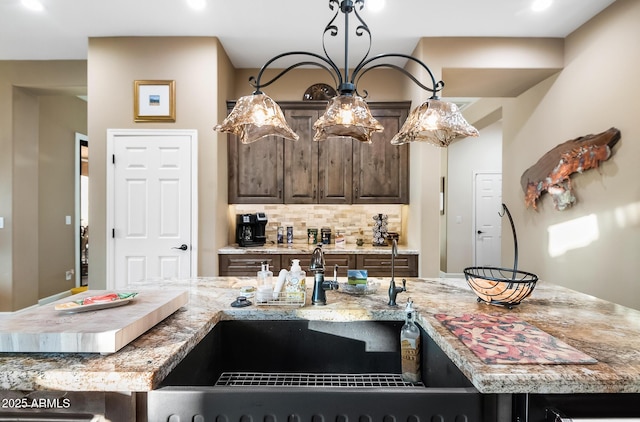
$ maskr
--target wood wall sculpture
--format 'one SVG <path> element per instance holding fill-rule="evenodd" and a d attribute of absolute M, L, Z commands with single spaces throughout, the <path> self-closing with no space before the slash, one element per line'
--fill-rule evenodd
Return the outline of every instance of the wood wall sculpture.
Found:
<path fill-rule="evenodd" d="M 552 196 L 555 208 L 559 210 L 563 210 L 573 205 L 577 201 L 572 191 L 570 176 L 574 173 L 579 173 L 599 166 L 600 162 L 607 160 L 611 157 L 613 147 L 621 137 L 620 131 L 613 127 L 606 131 L 598 134 L 591 134 L 567 141 L 553 148 L 540 158 L 538 162 L 525 171 L 521 177 L 521 184 L 525 194 L 525 203 L 527 207 L 531 206 L 536 209 L 536 201 L 546 191 Z"/>

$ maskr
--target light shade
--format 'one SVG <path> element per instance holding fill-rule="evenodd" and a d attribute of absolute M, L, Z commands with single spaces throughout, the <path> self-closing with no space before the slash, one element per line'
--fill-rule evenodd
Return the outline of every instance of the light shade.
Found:
<path fill-rule="evenodd" d="M 316 131 L 314 137 L 314 141 L 322 141 L 331 138 L 353 138 L 359 141 L 367 143 L 371 143 L 371 135 L 375 132 L 380 132 L 384 130 L 383 126 L 373 117 L 366 103 L 361 97 L 354 95 L 339 95 L 331 99 L 323 115 L 314 123 L 313 127 Z"/>
<path fill-rule="evenodd" d="M 444 147 L 448 146 L 451 141 L 458 136 L 479 136 L 478 130 L 466 121 L 455 104 L 434 99 L 429 99 L 411 112 L 401 129 L 399 133 L 392 138 L 391 143 L 395 145 L 401 145 L 410 142 L 427 142 L 437 146 Z"/>
<path fill-rule="evenodd" d="M 238 99 L 232 111 L 222 123 L 215 126 L 213 130 L 230 133 L 237 135 L 244 144 L 252 143 L 263 137 L 274 135 L 279 136 L 296 141 L 300 138 L 289 126 L 286 122 L 283 112 L 277 103 L 267 95 L 261 93 L 242 97 Z"/>

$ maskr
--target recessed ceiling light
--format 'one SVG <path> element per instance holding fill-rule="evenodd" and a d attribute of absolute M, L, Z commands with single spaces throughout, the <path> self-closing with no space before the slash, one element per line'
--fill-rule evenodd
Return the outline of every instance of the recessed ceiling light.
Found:
<path fill-rule="evenodd" d="M 384 8 L 385 4 L 385 0 L 369 0 L 369 1 L 366 6 L 367 9 L 372 12 L 379 12 Z"/>
<path fill-rule="evenodd" d="M 553 0 L 534 0 L 531 6 L 531 9 L 536 12 L 539 12 L 548 9 L 551 5 Z"/>
<path fill-rule="evenodd" d="M 196 10 L 204 10 L 206 7 L 206 0 L 187 0 L 188 5 L 193 9 Z"/>
<path fill-rule="evenodd" d="M 44 7 L 42 3 L 38 0 L 22 0 L 22 5 L 31 10 L 38 11 L 43 11 Z"/>

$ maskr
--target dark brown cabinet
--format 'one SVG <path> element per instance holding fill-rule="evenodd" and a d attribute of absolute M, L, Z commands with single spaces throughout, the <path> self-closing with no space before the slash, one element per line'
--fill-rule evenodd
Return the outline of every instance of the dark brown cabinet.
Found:
<path fill-rule="evenodd" d="M 265 261 L 269 264 L 269 269 L 274 272 L 274 276 L 281 270 L 281 255 L 277 254 L 225 254 L 219 256 L 219 276 L 256 276 L 257 272 L 261 270 L 261 263 Z"/>
<path fill-rule="evenodd" d="M 354 141 L 353 152 L 354 195 L 353 204 L 409 203 L 409 145 L 394 146 L 389 142 L 399 130 L 407 117 L 407 107 L 402 104 L 394 105 L 388 105 L 384 108 L 372 107 L 371 111 L 373 116 L 385 127 L 383 132 L 373 134 L 371 145 Z"/>
<path fill-rule="evenodd" d="M 273 136 L 248 144 L 242 144 L 235 135 L 229 135 L 228 148 L 228 203 L 263 204 L 283 203 L 283 138 Z"/>
<path fill-rule="evenodd" d="M 392 262 L 390 254 L 361 254 L 356 256 L 356 265 L 358 269 L 366 269 L 369 276 L 380 277 L 387 277 L 391 276 Z M 396 257 L 394 263 L 396 277 L 417 277 L 418 273 L 418 255 L 401 254 Z"/>
<path fill-rule="evenodd" d="M 286 102 L 280 103 L 288 123 L 301 138 L 296 142 L 272 137 L 246 145 L 239 144 L 236 136 L 229 136 L 228 160 L 229 172 L 229 203 L 341 204 L 362 203 L 408 203 L 409 170 L 408 145 L 392 146 L 389 142 L 407 117 L 409 102 L 369 104 L 373 115 L 385 126 L 385 132 L 374 134 L 373 144 L 362 144 L 354 140 L 332 139 L 321 142 L 313 142 L 313 125 L 326 106 L 325 102 L 310 101 L 306 102 Z"/>
<path fill-rule="evenodd" d="M 339 277 L 348 275 L 346 273 L 347 269 L 351 269 L 355 268 L 356 258 L 354 254 L 324 254 L 325 262 L 325 277 L 333 278 L 333 272 L 335 264 L 339 266 L 338 273 Z M 291 265 L 291 259 L 299 259 L 301 267 L 307 272 L 307 276 L 312 276 L 313 274 L 309 273 L 309 269 L 311 258 L 310 254 L 301 257 L 294 255 L 282 255 L 281 258 L 283 267 L 289 269 Z"/>
<path fill-rule="evenodd" d="M 292 259 L 299 259 L 301 267 L 307 272 L 307 276 L 313 276 L 309 272 L 310 254 L 301 256 L 293 254 L 220 254 L 219 259 L 219 276 L 255 276 L 263 261 L 267 261 L 275 277 L 282 268 L 290 269 Z M 363 254 L 345 253 L 343 254 L 325 254 L 325 276 L 332 279 L 334 266 L 339 265 L 338 277 L 346 277 L 346 269 L 366 269 L 370 277 L 391 277 L 391 254 Z M 395 259 L 395 276 L 400 277 L 418 277 L 418 255 L 400 254 Z"/>
<path fill-rule="evenodd" d="M 314 131 L 313 126 L 322 111 L 317 109 L 318 105 L 310 104 L 314 108 L 288 109 L 284 111 L 287 121 L 291 127 L 301 138 L 295 142 L 284 142 L 284 204 L 307 204 L 322 203 L 345 204 L 351 203 L 352 197 L 352 143 L 336 139 L 320 142 L 313 142 Z"/>

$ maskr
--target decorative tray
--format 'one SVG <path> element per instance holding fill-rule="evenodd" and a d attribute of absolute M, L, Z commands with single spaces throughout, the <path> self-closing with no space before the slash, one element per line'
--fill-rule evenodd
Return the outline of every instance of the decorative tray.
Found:
<path fill-rule="evenodd" d="M 370 280 L 365 284 L 357 284 L 339 283 L 339 289 L 336 291 L 354 295 L 367 295 L 372 294 L 376 292 L 379 286 L 379 282 L 375 281 Z"/>
<path fill-rule="evenodd" d="M 85 298 L 56 305 L 54 308 L 57 311 L 61 311 L 71 313 L 75 313 L 99 310 L 104 309 L 121 306 L 126 304 L 133 300 L 138 293 L 108 293 L 102 295 L 85 297 Z"/>

